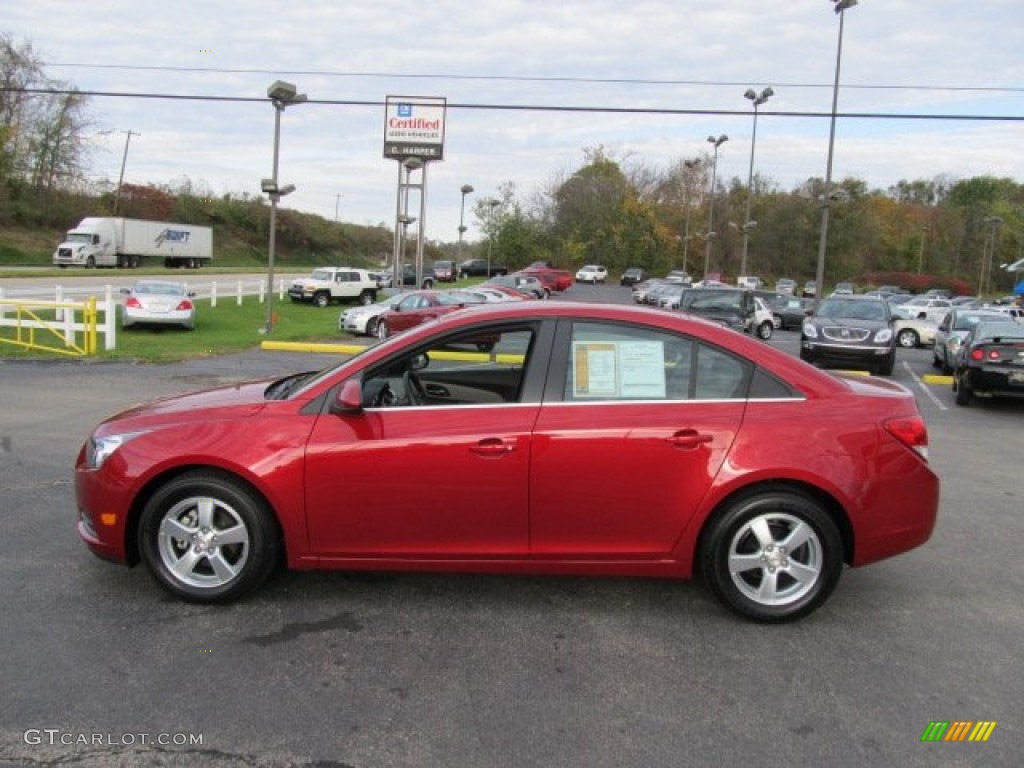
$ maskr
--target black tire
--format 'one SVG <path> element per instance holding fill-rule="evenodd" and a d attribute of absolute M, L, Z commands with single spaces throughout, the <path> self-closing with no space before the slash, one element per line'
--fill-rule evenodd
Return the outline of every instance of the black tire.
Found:
<path fill-rule="evenodd" d="M 908 328 L 904 328 L 898 332 L 896 339 L 899 346 L 908 349 L 916 348 L 920 342 L 920 338 L 918 334 L 914 329 Z"/>
<path fill-rule="evenodd" d="M 825 602 L 837 584 L 843 565 L 843 548 L 838 528 L 830 516 L 817 502 L 797 492 L 785 491 L 764 491 L 735 500 L 712 519 L 702 538 L 699 557 L 701 575 L 713 593 L 726 607 L 747 618 L 766 623 L 793 621 L 809 614 Z M 799 539 L 793 549 L 785 546 L 795 534 Z M 758 531 L 770 534 L 770 541 L 758 539 Z"/>
<path fill-rule="evenodd" d="M 422 288 L 426 290 L 432 289 L 434 284 L 431 278 L 424 279 L 422 284 Z"/>
<path fill-rule="evenodd" d="M 382 341 L 388 338 L 388 329 L 386 321 L 383 319 L 379 319 L 377 323 L 376 330 L 376 337 Z"/>
<path fill-rule="evenodd" d="M 367 322 L 365 331 L 366 335 L 371 336 L 376 336 L 379 318 L 370 318 Z"/>
<path fill-rule="evenodd" d="M 364 306 L 371 304 L 375 301 L 376 297 L 376 292 L 369 290 L 364 290 L 360 295 L 359 299 L 360 303 Z"/>
<path fill-rule="evenodd" d="M 949 375 L 953 373 L 953 369 L 951 364 L 949 363 L 947 355 L 944 350 L 942 359 L 940 362 L 941 372 L 945 375 Z"/>
<path fill-rule="evenodd" d="M 784 328 L 783 320 L 782 320 L 781 316 L 777 315 L 773 315 L 773 320 L 772 318 L 773 326 L 776 330 L 780 330 Z"/>
<path fill-rule="evenodd" d="M 319 291 L 314 294 L 313 303 L 316 307 L 323 308 L 327 307 L 330 303 L 330 293 L 323 291 Z"/>
<path fill-rule="evenodd" d="M 757 336 L 763 340 L 770 340 L 774 330 L 774 322 L 765 320 L 757 327 Z"/>
<path fill-rule="evenodd" d="M 891 376 L 893 372 L 895 363 L 895 354 L 893 353 L 877 366 L 877 374 L 884 376 Z"/>
<path fill-rule="evenodd" d="M 85 269 L 92 269 L 96 267 L 96 262 L 94 256 L 90 256 L 86 258 Z"/>
<path fill-rule="evenodd" d="M 142 559 L 159 584 L 170 593 L 186 601 L 200 603 L 225 603 L 238 599 L 262 584 L 278 564 L 281 551 L 281 538 L 275 522 L 264 501 L 244 484 L 226 475 L 202 470 L 189 472 L 171 480 L 157 490 L 144 506 L 138 530 L 138 546 Z"/>
<path fill-rule="evenodd" d="M 972 393 L 968 385 L 962 379 L 962 377 L 954 376 L 953 385 L 954 398 L 955 402 L 958 406 L 969 406 L 971 402 Z"/>

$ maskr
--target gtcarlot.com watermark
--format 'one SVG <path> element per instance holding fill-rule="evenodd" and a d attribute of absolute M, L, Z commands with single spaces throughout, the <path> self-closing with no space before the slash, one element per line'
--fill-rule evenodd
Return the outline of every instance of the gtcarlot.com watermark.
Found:
<path fill-rule="evenodd" d="M 23 732 L 23 740 L 26 745 L 73 746 L 110 746 L 119 747 L 142 746 L 203 746 L 203 734 L 182 732 L 172 733 L 125 732 L 121 733 L 75 732 L 51 728 L 32 728 Z"/>

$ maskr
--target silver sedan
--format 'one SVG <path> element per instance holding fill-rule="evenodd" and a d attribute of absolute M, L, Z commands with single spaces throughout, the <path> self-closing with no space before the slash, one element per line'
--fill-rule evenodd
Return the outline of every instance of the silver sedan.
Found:
<path fill-rule="evenodd" d="M 189 330 L 195 329 L 196 319 L 195 292 L 189 291 L 185 284 L 177 282 L 158 280 L 139 280 L 133 287 L 120 290 L 125 295 L 122 311 L 122 327 L 127 328 L 137 325 L 158 326 L 170 325 L 181 326 Z"/>

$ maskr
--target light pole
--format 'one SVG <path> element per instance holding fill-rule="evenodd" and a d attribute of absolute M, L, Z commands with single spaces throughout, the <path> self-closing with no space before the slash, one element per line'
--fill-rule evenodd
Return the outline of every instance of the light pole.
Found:
<path fill-rule="evenodd" d="M 994 260 L 994 255 L 996 239 L 999 228 L 1004 221 L 998 216 L 990 216 L 983 219 L 984 223 L 989 225 L 990 229 L 986 236 L 984 243 L 981 267 L 981 273 L 979 279 L 979 298 L 983 296 L 985 292 L 990 290 L 991 275 L 991 266 Z"/>
<path fill-rule="evenodd" d="M 741 275 L 747 275 L 747 262 L 750 230 L 756 227 L 756 222 L 752 220 L 753 177 L 758 111 L 759 106 L 767 101 L 775 93 L 771 87 L 765 87 L 759 95 L 750 87 L 743 95 L 752 102 L 754 112 L 749 169 L 748 174 L 748 189 L 745 218 L 742 228 L 743 232 L 743 239 L 740 271 Z"/>
<path fill-rule="evenodd" d="M 292 183 L 280 188 L 278 182 L 280 131 L 281 114 L 287 106 L 301 103 L 307 100 L 306 94 L 299 94 L 294 84 L 276 80 L 266 91 L 275 110 L 275 122 L 273 152 L 272 177 L 261 181 L 261 190 L 269 195 L 271 202 L 268 260 L 267 307 L 264 334 L 269 335 L 273 330 L 273 288 L 276 242 L 276 218 L 277 206 L 280 198 L 296 190 Z"/>
<path fill-rule="evenodd" d="M 134 132 L 130 130 L 124 131 L 126 138 L 119 178 L 114 204 L 113 211 L 116 217 L 119 209 L 119 204 L 125 171 L 128 151 L 131 136 L 141 136 L 141 134 Z"/>
<path fill-rule="evenodd" d="M 339 212 L 340 200 L 344 193 L 336 193 L 336 202 L 334 219 L 337 224 L 339 217 Z"/>
<path fill-rule="evenodd" d="M 464 223 L 464 215 L 466 196 L 474 192 L 474 187 L 469 184 L 464 184 L 461 188 L 461 202 L 458 235 L 457 258 L 461 261 L 463 258 L 463 238 L 467 229 Z M 453 274 L 457 274 L 458 264 L 453 265 Z"/>
<path fill-rule="evenodd" d="M 688 273 L 688 255 L 689 243 L 692 238 L 690 234 L 690 227 L 692 211 L 693 210 L 690 198 L 690 191 L 692 186 L 690 177 L 694 168 L 699 165 L 698 159 L 684 160 L 684 166 L 689 172 L 686 179 L 686 210 L 685 227 L 683 239 L 683 258 L 682 271 Z"/>
<path fill-rule="evenodd" d="M 487 269 L 487 278 L 491 278 L 491 267 L 492 249 L 494 237 L 494 214 L 496 207 L 500 205 L 500 200 L 492 199 L 487 202 L 490 210 L 489 218 L 490 230 L 490 234 L 488 242 Z"/>
<path fill-rule="evenodd" d="M 921 228 L 921 238 L 918 257 L 917 272 L 918 275 L 922 274 L 923 270 L 926 237 L 929 229 L 928 225 L 923 225 Z"/>
<path fill-rule="evenodd" d="M 702 280 L 706 279 L 710 266 L 710 262 L 712 239 L 714 237 L 713 226 L 713 208 L 716 191 L 717 159 L 719 146 L 728 140 L 728 135 L 722 134 L 716 138 L 709 135 L 706 140 L 713 145 L 714 149 L 712 178 L 711 193 L 709 201 L 709 211 L 707 231 L 708 236 L 706 240 L 704 270 Z"/>
<path fill-rule="evenodd" d="M 857 5 L 858 0 L 833 0 L 835 13 L 839 15 L 839 29 L 832 104 L 826 173 L 822 206 L 822 217 L 816 273 L 816 287 L 814 305 L 816 310 L 824 291 L 824 271 L 831 198 L 831 183 L 840 73 L 845 10 Z"/>

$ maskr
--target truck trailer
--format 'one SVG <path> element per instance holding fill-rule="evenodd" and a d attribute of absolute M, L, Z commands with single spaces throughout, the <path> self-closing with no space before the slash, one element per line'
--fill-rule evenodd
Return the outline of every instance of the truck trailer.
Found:
<path fill-rule="evenodd" d="M 72 266 L 89 268 L 102 267 L 136 268 L 146 259 L 162 259 L 166 268 L 197 268 L 212 261 L 212 228 L 204 226 L 113 217 L 90 217 L 82 220 L 77 227 L 68 231 L 64 242 L 59 244 L 53 255 L 53 264 L 62 268 Z"/>

